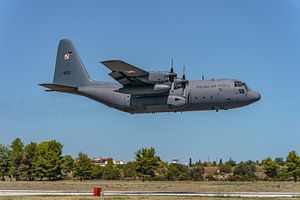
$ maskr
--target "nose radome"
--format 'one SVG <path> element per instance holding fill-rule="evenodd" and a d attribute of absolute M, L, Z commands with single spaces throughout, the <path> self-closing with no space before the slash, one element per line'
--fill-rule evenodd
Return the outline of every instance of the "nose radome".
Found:
<path fill-rule="evenodd" d="M 259 92 L 251 91 L 248 93 L 248 98 L 247 96 L 248 101 L 250 101 L 252 103 L 260 100 L 261 98 L 261 96 Z"/>
<path fill-rule="evenodd" d="M 257 100 L 257 101 L 261 99 L 261 95 L 258 91 L 257 93 L 257 97 L 258 95 Z"/>
<path fill-rule="evenodd" d="M 261 98 L 261 96 L 259 92 L 253 92 L 252 98 L 254 102 L 259 101 Z"/>

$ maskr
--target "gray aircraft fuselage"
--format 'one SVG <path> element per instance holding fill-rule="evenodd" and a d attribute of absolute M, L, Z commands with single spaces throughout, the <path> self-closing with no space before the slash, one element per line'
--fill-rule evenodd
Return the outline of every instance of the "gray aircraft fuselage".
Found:
<path fill-rule="evenodd" d="M 243 84 L 239 87 L 235 87 L 234 82 L 238 80 L 228 79 L 218 79 L 214 80 L 199 80 L 189 81 L 189 84 L 186 89 L 186 101 L 183 105 L 177 106 L 179 107 L 167 105 L 168 96 L 136 96 L 128 94 L 123 94 L 119 92 L 115 92 L 123 85 L 110 83 L 102 83 L 91 86 L 79 87 L 77 94 L 88 97 L 99 102 L 116 109 L 133 114 L 136 113 L 145 113 L 168 112 L 178 112 L 204 110 L 225 110 L 245 106 L 258 101 L 261 97 L 259 93 L 252 90 L 245 84 Z M 182 97 L 182 88 L 171 90 L 169 95 Z"/>
<path fill-rule="evenodd" d="M 133 114 L 136 113 L 177 112 L 205 110 L 225 110 L 245 106 L 260 100 L 261 97 L 259 93 L 252 90 L 242 81 L 234 79 L 199 80 L 189 81 L 185 79 L 185 72 L 181 80 L 173 71 L 173 66 L 170 72 L 149 72 L 119 60 L 102 61 L 102 63 L 112 71 L 109 75 L 120 83 L 111 83 L 91 80 L 71 40 L 67 39 L 60 40 L 57 55 L 53 83 L 41 84 L 40 85 L 49 89 L 48 91 L 55 91 L 69 93 L 84 96 L 116 109 Z"/>

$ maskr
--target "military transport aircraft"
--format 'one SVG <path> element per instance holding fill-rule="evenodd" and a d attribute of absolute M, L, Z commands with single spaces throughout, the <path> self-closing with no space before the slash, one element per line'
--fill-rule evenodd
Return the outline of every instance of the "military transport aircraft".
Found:
<path fill-rule="evenodd" d="M 56 61 L 54 77 L 53 83 L 39 84 L 48 89 L 45 91 L 54 91 L 74 94 L 84 96 L 116 109 L 133 114 L 138 113 L 175 112 L 206 110 L 225 110 L 245 106 L 260 100 L 261 97 L 259 93 L 250 89 L 243 81 L 232 79 L 221 79 L 201 80 L 187 81 L 184 70 L 182 78 L 178 78 L 171 65 L 171 71 L 161 71 L 149 72 L 120 60 L 114 60 L 102 61 L 101 63 L 111 70 L 110 76 L 119 83 L 111 83 L 92 80 L 89 76 L 71 40 L 67 39 L 62 39 L 59 43 Z"/>

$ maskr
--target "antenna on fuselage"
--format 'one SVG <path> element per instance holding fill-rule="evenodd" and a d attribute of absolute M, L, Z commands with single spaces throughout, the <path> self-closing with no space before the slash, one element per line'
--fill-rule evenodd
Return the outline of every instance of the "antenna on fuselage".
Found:
<path fill-rule="evenodd" d="M 202 75 L 202 80 L 204 80 L 204 75 Z"/>

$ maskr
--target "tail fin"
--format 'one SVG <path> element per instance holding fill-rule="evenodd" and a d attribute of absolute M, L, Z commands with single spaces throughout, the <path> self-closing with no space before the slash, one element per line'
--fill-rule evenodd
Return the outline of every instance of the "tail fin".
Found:
<path fill-rule="evenodd" d="M 79 55 L 74 46 L 71 40 L 67 39 L 62 39 L 59 43 L 56 61 L 54 77 L 53 82 L 54 84 L 75 87 L 85 86 L 90 84 L 91 80 L 81 60 Z"/>

